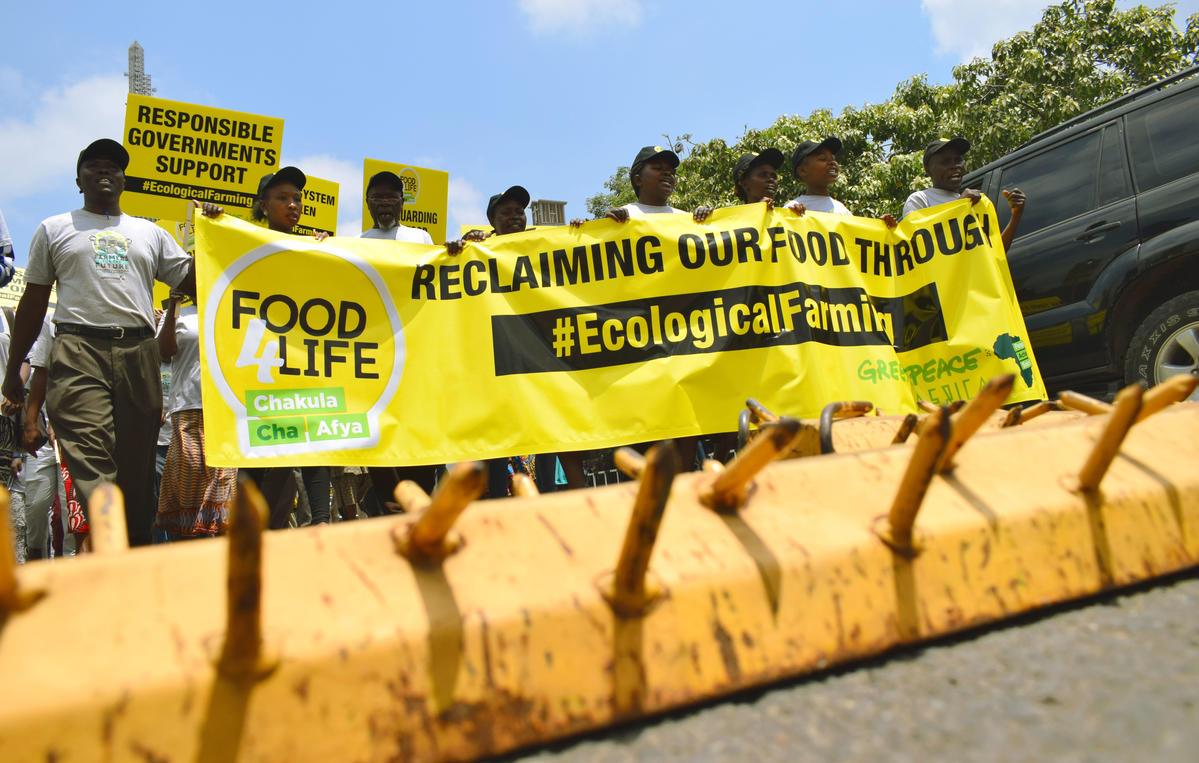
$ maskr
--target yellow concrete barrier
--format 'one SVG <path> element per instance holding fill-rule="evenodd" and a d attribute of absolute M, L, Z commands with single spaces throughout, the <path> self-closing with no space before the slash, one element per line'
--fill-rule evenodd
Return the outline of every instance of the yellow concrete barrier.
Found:
<path fill-rule="evenodd" d="M 1141 406 L 1118 401 L 1109 411 L 1038 427 L 985 428 L 966 442 L 954 437 L 954 415 L 942 408 L 926 417 L 910 446 L 762 463 L 764 450 L 724 469 L 677 475 L 672 449 L 659 449 L 643 460 L 622 457 L 645 483 L 469 504 L 478 470 L 467 464 L 443 497 L 407 496 L 418 513 L 258 535 L 254 525 L 214 539 L 0 569 L 0 749 L 5 760 L 318 760 L 467 759 L 529 745 L 786 678 L 1199 564 L 1199 404 L 1182 402 L 1134 424 Z M 780 418 L 769 427 L 771 445 L 798 435 Z M 430 552 L 411 563 L 396 547 L 404 538 Z M 948 443 L 960 444 L 948 472 L 937 470 Z M 261 542 L 260 577 L 253 575 L 256 538 Z M 241 511 L 260 500 L 247 492 L 238 503 Z M 459 543 L 445 547 L 451 523 Z M 984 417 L 962 411 L 972 426 Z"/>

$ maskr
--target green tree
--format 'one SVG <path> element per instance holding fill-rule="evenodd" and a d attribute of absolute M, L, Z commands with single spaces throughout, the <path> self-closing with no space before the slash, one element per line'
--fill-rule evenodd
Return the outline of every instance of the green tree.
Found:
<path fill-rule="evenodd" d="M 993 46 L 991 57 L 955 67 L 953 83 L 934 85 L 922 74 L 899 83 L 893 96 L 883 103 L 844 108 L 839 114 L 822 108 L 806 116 L 782 115 L 765 129 L 749 128 L 731 145 L 719 137 L 697 145 L 684 135 L 691 148 L 681 162 L 673 204 L 681 208 L 734 205 L 731 172 L 736 159 L 745 152 L 775 146 L 788 157 L 800 141 L 834 135 L 842 139 L 842 176 L 835 195 L 858 215 L 877 217 L 887 212 L 897 215 L 910 192 L 929 186 L 922 167 L 922 149 L 933 136 L 965 135 L 974 144 L 968 161 L 979 167 L 1013 150 L 1035 134 L 1123 94 L 1199 62 L 1199 13 L 1190 17 L 1183 32 L 1175 27 L 1173 5 L 1116 10 L 1113 0 L 1068 0 L 1046 9 L 1039 24 Z M 604 184 L 607 192 L 588 198 L 587 207 L 594 217 L 633 199 L 627 168 L 621 168 Z M 778 199 L 783 202 L 803 192 L 788 163 L 781 169 Z"/>

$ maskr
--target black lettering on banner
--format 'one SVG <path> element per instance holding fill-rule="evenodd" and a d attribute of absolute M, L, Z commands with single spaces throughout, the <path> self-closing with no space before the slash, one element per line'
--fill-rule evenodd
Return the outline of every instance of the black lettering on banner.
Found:
<path fill-rule="evenodd" d="M 495 375 L 580 370 L 648 361 L 669 356 L 731 351 L 814 342 L 834 346 L 891 346 L 899 353 L 948 339 L 936 284 L 931 283 L 898 298 L 873 297 L 858 287 L 831 288 L 798 282 L 779 286 L 746 286 L 707 292 L 672 295 L 591 306 L 559 309 L 519 315 L 491 316 Z"/>

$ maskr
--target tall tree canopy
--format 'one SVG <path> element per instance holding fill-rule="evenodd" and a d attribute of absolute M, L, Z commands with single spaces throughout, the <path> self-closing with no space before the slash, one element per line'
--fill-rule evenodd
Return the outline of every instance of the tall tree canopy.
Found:
<path fill-rule="evenodd" d="M 922 149 L 932 137 L 962 135 L 971 140 L 970 166 L 981 166 L 1008 153 L 1038 133 L 1105 102 L 1199 63 L 1199 14 L 1190 16 L 1181 32 L 1174 24 L 1174 6 L 1115 8 L 1115 0 L 1068 0 L 1046 9 L 1039 24 L 994 45 L 990 59 L 978 58 L 953 70 L 953 83 L 936 86 L 922 74 L 899 83 L 893 96 L 883 103 L 844 108 L 839 114 L 822 108 L 806 116 L 782 115 L 768 128 L 749 128 L 732 146 L 719 137 L 697 145 L 688 134 L 670 141 L 682 156 L 672 205 L 683 208 L 737 204 L 730 179 L 733 166 L 740 154 L 768 147 L 779 148 L 787 157 L 800 141 L 834 135 L 842 139 L 841 179 L 834 194 L 858 215 L 876 217 L 888 212 L 897 215 L 910 192 L 929 186 L 922 167 Z M 634 200 L 627 167 L 620 167 L 604 184 L 604 191 L 587 199 L 588 212 L 597 218 L 611 208 Z M 785 166 L 780 174 L 779 202 L 796 197 L 803 189 Z"/>

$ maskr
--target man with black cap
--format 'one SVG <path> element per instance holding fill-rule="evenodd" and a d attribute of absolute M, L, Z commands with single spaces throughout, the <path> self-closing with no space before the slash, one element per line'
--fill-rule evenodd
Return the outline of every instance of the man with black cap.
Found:
<path fill-rule="evenodd" d="M 778 188 L 778 169 L 784 161 L 783 155 L 778 149 L 768 148 L 762 151 L 743 154 L 736 163 L 733 171 L 734 193 L 743 204 L 766 202 L 769 208 L 773 206 L 773 200 Z"/>
<path fill-rule="evenodd" d="M 842 148 L 842 143 L 838 138 L 830 136 L 818 142 L 809 140 L 800 143 L 792 155 L 791 165 L 793 173 L 805 186 L 807 192 L 787 203 L 786 207 L 800 215 L 810 211 L 852 216 L 852 212 L 843 204 L 829 195 L 829 187 L 838 181 L 840 168 L 835 156 Z M 896 227 L 897 221 L 891 214 L 884 214 L 880 219 L 890 228 Z"/>
<path fill-rule="evenodd" d="M 194 263 L 165 230 L 148 221 L 121 213 L 120 202 L 129 155 L 118 142 L 101 138 L 78 154 L 76 182 L 84 198 L 83 208 L 42 221 L 32 238 L 24 292 L 18 307 L 7 371 L 2 388 L 6 413 L 22 404 L 25 394 L 19 370 L 42 326 L 52 286 L 57 284 L 56 337 L 51 354 L 46 408 L 72 478 L 84 505 L 101 482 L 115 482 L 124 494 L 127 529 L 131 545 L 150 544 L 154 507 L 151 502 L 155 451 L 162 406 L 158 348 L 154 337 L 153 282 L 159 280 L 195 298 Z"/>
<path fill-rule="evenodd" d="M 793 153 L 791 161 L 792 172 L 805 186 L 807 192 L 787 203 L 787 207 L 801 213 L 805 210 L 852 216 L 852 212 L 840 202 L 830 196 L 827 189 L 839 179 L 839 165 L 834 156 L 842 149 L 842 143 L 837 137 L 827 137 L 820 141 L 808 140 L 801 142 Z M 804 209 L 795 209 L 797 205 L 801 205 Z"/>
<path fill-rule="evenodd" d="M 517 185 L 509 188 L 502 193 L 491 196 L 486 211 L 487 219 L 492 226 L 496 235 L 503 235 L 525 231 L 527 222 L 525 210 L 530 202 L 530 195 L 527 190 Z"/>
<path fill-rule="evenodd" d="M 964 172 L 964 155 L 972 145 L 962 137 L 933 139 L 925 148 L 923 160 L 924 168 L 933 182 L 933 187 L 912 193 L 905 202 L 903 209 L 903 217 L 916 210 L 928 208 L 960 199 L 970 199 L 973 205 L 981 198 L 981 192 L 975 189 L 961 189 Z M 1011 219 L 1001 236 L 1005 249 L 1009 247 L 1023 213 L 1026 199 L 1024 193 L 1018 188 L 1002 191 L 1011 208 Z"/>
<path fill-rule="evenodd" d="M 403 225 L 400 221 L 404 200 L 403 183 L 396 174 L 385 170 L 374 174 L 368 182 L 366 192 L 366 201 L 374 226 L 360 234 L 362 238 L 391 240 L 432 245 L 433 241 L 428 232 L 422 229 Z"/>

